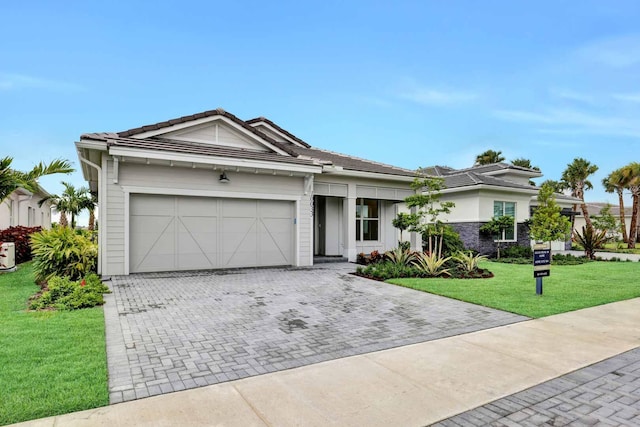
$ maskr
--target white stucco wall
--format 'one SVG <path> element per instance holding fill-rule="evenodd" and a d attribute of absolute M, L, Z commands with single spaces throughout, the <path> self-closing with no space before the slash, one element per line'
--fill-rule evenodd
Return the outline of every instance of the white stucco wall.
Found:
<path fill-rule="evenodd" d="M 33 196 L 21 194 L 14 192 L 4 201 L 0 205 L 0 229 L 4 229 L 13 226 L 40 226 L 48 230 L 51 226 L 51 208 L 49 203 L 45 203 L 41 208 L 37 203 L 43 198 L 35 193 Z M 32 212 L 30 219 L 30 211 Z"/>

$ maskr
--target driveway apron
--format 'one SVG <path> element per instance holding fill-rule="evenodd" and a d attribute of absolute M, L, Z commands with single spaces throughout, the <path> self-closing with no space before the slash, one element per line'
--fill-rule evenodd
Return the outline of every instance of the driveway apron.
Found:
<path fill-rule="evenodd" d="M 228 381 L 354 355 L 437 339 L 526 320 L 521 316 L 354 276 L 349 273 L 355 270 L 353 264 L 335 263 L 308 268 L 282 268 L 142 274 L 113 277 L 110 283 L 112 294 L 107 295 L 105 309 L 110 400 L 114 403 Z"/>

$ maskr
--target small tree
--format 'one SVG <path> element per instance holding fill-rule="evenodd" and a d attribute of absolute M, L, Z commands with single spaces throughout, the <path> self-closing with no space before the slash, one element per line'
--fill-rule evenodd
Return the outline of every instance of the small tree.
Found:
<path fill-rule="evenodd" d="M 533 240 L 548 242 L 556 240 L 566 240 L 571 232 L 571 221 L 565 216 L 561 215 L 561 208 L 555 201 L 555 188 L 554 184 L 545 182 L 540 189 L 537 198 L 539 204 L 533 213 L 530 223 L 530 235 Z"/>
<path fill-rule="evenodd" d="M 455 205 L 453 202 L 440 202 L 441 191 L 444 186 L 444 179 L 436 177 L 418 176 L 413 181 L 411 188 L 419 193 L 408 196 L 405 200 L 406 205 L 411 208 L 416 208 L 416 212 L 411 214 L 412 225 L 409 226 L 409 231 L 419 233 L 428 240 L 429 253 L 436 249 L 439 257 L 441 255 L 444 230 L 442 221 L 438 218 L 442 214 L 448 214 Z"/>
<path fill-rule="evenodd" d="M 619 222 L 616 218 L 611 212 L 611 206 L 608 202 L 600 211 L 599 215 L 594 215 L 592 218 L 592 223 L 595 229 L 598 230 L 605 231 L 606 236 L 607 240 L 611 241 L 615 239 L 619 232 L 620 228 Z"/>
<path fill-rule="evenodd" d="M 406 213 L 397 213 L 397 217 L 392 220 L 392 225 L 396 228 L 400 230 L 400 236 L 399 247 L 406 249 L 405 247 L 406 245 L 403 239 L 403 232 L 411 227 L 417 225 L 418 218 L 414 215 Z"/>
<path fill-rule="evenodd" d="M 506 216 L 494 217 L 487 223 L 480 227 L 480 232 L 493 235 L 497 250 L 497 258 L 500 259 L 500 253 L 502 242 L 501 238 L 504 231 L 508 229 L 513 228 L 514 224 L 514 219 L 512 216 L 508 216 L 504 215 Z"/>

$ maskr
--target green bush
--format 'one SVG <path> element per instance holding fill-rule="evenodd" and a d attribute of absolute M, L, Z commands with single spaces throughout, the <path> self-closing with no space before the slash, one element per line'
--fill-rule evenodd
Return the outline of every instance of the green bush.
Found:
<path fill-rule="evenodd" d="M 371 264 L 365 267 L 358 267 L 356 271 L 357 274 L 379 280 L 386 280 L 392 278 L 419 277 L 418 271 L 414 267 L 410 265 L 394 263 L 390 261 L 384 261 L 379 263 Z"/>
<path fill-rule="evenodd" d="M 38 282 L 43 283 L 55 276 L 69 277 L 72 281 L 89 274 L 96 271 L 97 258 L 98 252 L 97 244 L 92 241 L 92 233 L 81 230 L 73 230 L 67 227 L 58 227 L 36 233 L 31 236 L 32 250 L 34 261 L 34 271 Z"/>
<path fill-rule="evenodd" d="M 533 252 L 530 246 L 525 246 L 515 245 L 504 248 L 501 253 L 501 257 L 510 258 L 533 258 Z"/>
<path fill-rule="evenodd" d="M 434 236 L 438 236 L 440 239 L 440 232 L 442 232 L 443 243 L 442 244 L 443 249 L 441 255 L 444 257 L 452 256 L 455 254 L 464 250 L 464 244 L 459 235 L 451 226 L 447 225 L 442 225 L 439 232 L 434 233 Z M 423 250 L 428 250 L 428 241 L 429 235 L 424 233 L 423 238 Z"/>
<path fill-rule="evenodd" d="M 30 303 L 30 309 L 35 310 L 47 309 L 72 310 L 97 306 L 104 304 L 103 294 L 110 292 L 107 286 L 102 283 L 97 275 L 93 274 L 89 274 L 84 278 L 77 281 L 73 281 L 66 277 L 55 276 L 50 278 L 44 292 Z"/>

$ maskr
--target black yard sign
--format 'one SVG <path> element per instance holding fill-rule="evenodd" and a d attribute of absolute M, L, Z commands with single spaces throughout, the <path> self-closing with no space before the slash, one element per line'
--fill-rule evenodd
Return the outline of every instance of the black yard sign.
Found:
<path fill-rule="evenodd" d="M 534 244 L 534 255 L 533 259 L 534 269 L 534 278 L 536 278 L 536 294 L 542 295 L 542 278 L 550 275 L 551 253 L 550 244 L 547 243 Z"/>

